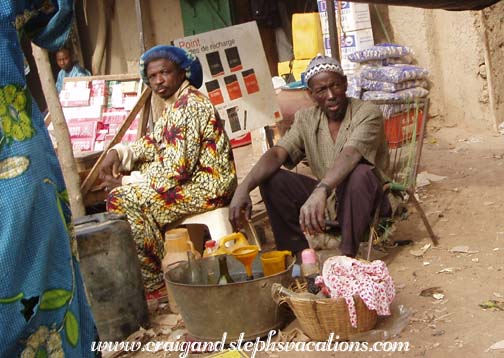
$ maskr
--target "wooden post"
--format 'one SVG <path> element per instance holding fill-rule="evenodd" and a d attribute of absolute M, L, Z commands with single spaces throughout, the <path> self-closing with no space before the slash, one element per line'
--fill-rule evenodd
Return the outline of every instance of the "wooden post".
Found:
<path fill-rule="evenodd" d="M 106 1 L 102 0 L 101 1 L 97 1 L 98 5 L 98 14 L 97 12 L 98 21 L 97 38 L 95 48 L 92 57 L 92 71 L 93 75 L 98 75 L 102 73 L 101 71 L 103 60 L 105 54 L 107 31 L 107 17 L 108 13 L 107 10 Z"/>
<path fill-rule="evenodd" d="M 58 156 L 69 196 L 70 204 L 73 217 L 77 218 L 85 215 L 85 211 L 82 194 L 80 188 L 80 180 L 76 165 L 74 158 L 70 136 L 67 125 L 57 93 L 47 51 L 39 47 L 32 43 L 32 49 L 42 86 L 43 91 L 51 117 L 54 128 L 54 134 L 56 138 L 58 146 Z"/>
<path fill-rule="evenodd" d="M 493 123 L 494 129 L 497 130 L 500 123 L 497 114 L 496 108 L 497 108 L 495 95 L 494 78 L 494 71 L 490 49 L 488 37 L 488 25 L 486 20 L 485 15 L 483 10 L 478 12 L 481 24 L 481 28 L 480 32 L 483 45 L 483 49 L 484 59 L 486 71 L 486 78 L 489 97 L 489 104 L 491 119 Z"/>
<path fill-rule="evenodd" d="M 135 0 L 136 19 L 137 23 L 137 29 L 139 36 L 139 46 L 140 52 L 142 55 L 145 51 L 145 46 L 144 35 L 143 26 L 142 11 L 141 4 L 140 0 Z"/>
<path fill-rule="evenodd" d="M 338 47 L 339 42 L 337 37 L 338 33 L 336 24 L 334 4 L 334 0 L 327 0 L 326 2 L 327 6 L 327 10 L 328 22 L 330 42 L 331 52 L 331 57 L 335 59 L 339 59 L 339 45 Z"/>

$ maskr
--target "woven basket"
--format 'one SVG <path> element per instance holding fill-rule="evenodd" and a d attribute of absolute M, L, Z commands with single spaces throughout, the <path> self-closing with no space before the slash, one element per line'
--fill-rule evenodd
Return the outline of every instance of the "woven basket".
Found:
<path fill-rule="evenodd" d="M 352 335 L 370 330 L 376 325 L 377 319 L 376 311 L 368 309 L 360 297 L 354 296 L 355 307 L 357 314 L 357 327 L 352 327 L 346 301 L 342 298 L 334 299 L 328 298 L 315 300 L 307 298 L 298 298 L 294 296 L 282 296 L 282 300 L 290 306 L 299 322 L 304 333 L 314 340 L 321 341 L 326 341 L 331 333 L 335 335 L 334 339 L 345 340 L 349 339 Z"/>

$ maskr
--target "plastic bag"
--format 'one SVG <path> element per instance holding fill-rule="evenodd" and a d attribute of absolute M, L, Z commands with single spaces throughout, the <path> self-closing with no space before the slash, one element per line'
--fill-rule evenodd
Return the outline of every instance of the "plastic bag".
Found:
<path fill-rule="evenodd" d="M 361 78 L 371 80 L 387 82 L 398 83 L 411 80 L 422 79 L 426 79 L 429 74 L 428 70 L 424 69 L 424 68 L 411 65 L 390 65 L 392 66 L 377 67 L 365 66 L 362 70 L 361 74 Z"/>
<path fill-rule="evenodd" d="M 348 59 L 353 62 L 357 62 L 359 63 L 368 61 L 373 60 L 382 60 L 388 58 L 396 58 L 408 55 L 412 52 L 409 48 L 404 46 L 393 44 L 388 44 L 379 44 L 353 53 L 348 56 Z"/>
<path fill-rule="evenodd" d="M 378 81 L 371 80 L 365 79 L 361 79 L 361 88 L 364 89 L 373 91 L 396 92 L 402 90 L 411 88 L 418 87 L 428 88 L 428 83 L 424 80 L 414 80 L 397 83 Z"/>
<path fill-rule="evenodd" d="M 385 317 L 379 317 L 378 323 L 375 329 L 365 332 L 355 334 L 350 337 L 350 341 L 359 341 L 374 342 L 387 340 L 399 335 L 407 326 L 412 315 L 412 311 L 403 305 L 398 305 L 392 304 L 391 309 L 391 316 Z"/>
<path fill-rule="evenodd" d="M 413 57 L 410 55 L 406 55 L 398 58 L 388 58 L 383 60 L 383 65 L 385 66 L 397 64 L 412 64 L 413 62 Z"/>
<path fill-rule="evenodd" d="M 360 99 L 362 91 L 361 82 L 360 76 L 349 76 L 348 79 L 348 86 L 346 94 L 348 96 L 346 97 Z"/>
<path fill-rule="evenodd" d="M 411 88 L 393 93 L 381 91 L 367 91 L 363 93 L 362 98 L 363 100 L 386 101 L 412 100 L 416 98 L 426 97 L 430 92 L 424 88 L 420 87 Z"/>

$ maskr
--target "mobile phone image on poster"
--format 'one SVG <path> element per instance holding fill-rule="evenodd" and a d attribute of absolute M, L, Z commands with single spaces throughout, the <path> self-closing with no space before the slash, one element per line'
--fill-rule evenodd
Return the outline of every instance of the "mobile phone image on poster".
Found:
<path fill-rule="evenodd" d="M 242 96 L 241 88 L 236 75 L 233 75 L 235 74 L 224 77 L 224 79 L 230 100 L 235 100 L 241 98 Z"/>
<path fill-rule="evenodd" d="M 248 70 L 242 72 L 243 80 L 244 81 L 247 92 L 249 95 L 254 93 L 259 92 L 259 87 L 255 72 L 252 68 Z"/>
<path fill-rule="evenodd" d="M 238 50 L 237 46 L 225 49 L 225 53 L 229 67 L 231 71 L 232 72 L 239 71 L 243 69 Z"/>
<path fill-rule="evenodd" d="M 233 133 L 238 131 L 241 130 L 240 122 L 238 114 L 238 107 L 233 107 L 229 108 L 226 110 L 228 117 L 228 119 L 230 124 L 231 130 Z"/>
<path fill-rule="evenodd" d="M 214 51 L 216 52 L 207 53 L 206 56 L 211 75 L 214 77 L 216 77 L 224 74 L 224 70 L 220 56 L 219 51 Z"/>
<path fill-rule="evenodd" d="M 205 82 L 205 86 L 210 100 L 214 106 L 220 105 L 220 104 L 224 103 L 224 99 L 222 93 L 218 80 L 216 80 L 218 79 L 207 82 Z"/>

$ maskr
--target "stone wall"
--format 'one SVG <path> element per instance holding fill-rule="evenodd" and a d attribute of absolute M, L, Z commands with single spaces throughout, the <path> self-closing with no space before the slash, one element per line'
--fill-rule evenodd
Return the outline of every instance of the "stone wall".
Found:
<path fill-rule="evenodd" d="M 375 39 L 377 43 L 386 41 L 385 32 L 378 21 L 377 12 L 381 15 L 385 29 L 388 33 L 391 41 L 411 47 L 414 51 L 418 65 L 427 68 L 431 73 L 431 115 L 440 115 L 448 122 L 483 122 L 488 125 L 493 125 L 493 119 L 489 104 L 487 81 L 484 74 L 485 70 L 484 44 L 482 38 L 480 19 L 480 12 L 452 12 L 441 10 L 427 10 L 416 8 L 389 6 L 372 6 L 373 21 L 375 33 Z M 501 28 L 501 38 L 503 33 Z"/>

